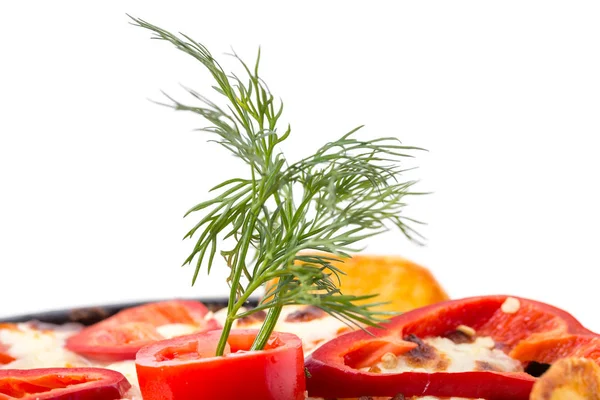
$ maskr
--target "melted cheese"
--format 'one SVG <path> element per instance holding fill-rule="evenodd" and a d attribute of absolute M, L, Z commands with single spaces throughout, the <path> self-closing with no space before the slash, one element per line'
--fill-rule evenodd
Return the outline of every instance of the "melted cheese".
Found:
<path fill-rule="evenodd" d="M 305 312 L 311 306 L 285 306 L 281 313 L 274 331 L 296 334 L 302 341 L 303 345 L 304 355 L 307 356 L 322 344 L 350 330 L 348 326 L 339 320 L 327 314 L 314 316 L 310 320 L 306 320 L 293 322 L 294 315 Z M 236 320 L 232 328 L 257 329 L 261 327 L 264 318 L 255 318 L 248 321 L 242 321 Z M 227 314 L 227 309 L 222 309 L 214 313 L 215 318 L 222 326 L 224 322 Z M 248 311 L 244 309 L 240 309 L 240 313 Z"/>
<path fill-rule="evenodd" d="M 0 365 L 0 368 L 23 369 L 59 367 L 88 367 L 93 365 L 87 359 L 65 349 L 64 345 L 66 338 L 80 330 L 82 326 L 70 324 L 59 326 L 44 325 L 39 327 L 32 323 L 17 324 L 17 329 L 0 329 L 0 342 L 8 346 L 8 354 L 17 360 L 4 365 Z"/>
<path fill-rule="evenodd" d="M 134 360 L 128 360 L 101 366 L 104 368 L 110 369 L 121 373 L 125 376 L 131 385 L 131 389 L 127 392 L 125 396 L 122 400 L 142 400 L 141 392 L 140 392 L 136 369 Z"/>
<path fill-rule="evenodd" d="M 17 359 L 13 362 L 0 366 L 0 368 L 17 368 L 22 369 L 52 367 L 86 367 L 93 366 L 111 369 L 122 373 L 133 386 L 123 399 L 130 400 L 142 400 L 134 360 L 111 363 L 95 363 L 65 349 L 64 344 L 66 339 L 79 331 L 83 327 L 75 324 L 68 324 L 60 326 L 34 323 L 24 323 L 10 328 L 0 327 L 0 342 L 8 346 L 8 354 Z M 392 367 L 389 361 L 382 361 L 375 365 L 381 373 L 394 373 L 410 371 L 432 372 L 436 371 L 457 372 L 481 370 L 483 365 L 488 369 L 510 372 L 522 371 L 521 364 L 495 348 L 495 342 L 490 337 L 478 337 L 471 343 L 455 343 L 449 339 L 441 337 L 430 337 L 422 340 L 422 344 L 429 347 L 428 359 L 423 364 L 415 365 L 415 357 L 404 354 L 396 357 Z M 346 325 L 331 316 L 321 314 L 304 306 L 288 306 L 283 309 L 275 331 L 294 333 L 302 339 L 305 355 L 309 354 L 321 344 L 334 338 L 348 329 Z M 157 327 L 158 333 L 167 338 L 193 333 L 198 328 L 187 324 L 168 324 Z M 258 329 L 265 317 L 236 321 L 235 328 Z M 477 400 L 454 397 L 450 398 L 440 398 L 432 396 L 412 397 L 410 400 Z M 227 309 L 215 312 L 214 317 L 223 324 Z M 307 400 L 323 400 L 308 397 Z"/>
<path fill-rule="evenodd" d="M 160 326 L 156 328 L 159 334 L 163 336 L 166 339 L 172 338 L 174 337 L 181 336 L 193 333 L 198 331 L 198 327 L 194 325 L 188 324 L 176 323 L 168 324 Z"/>
<path fill-rule="evenodd" d="M 522 367 L 519 361 L 513 359 L 501 351 L 494 348 L 495 344 L 491 337 L 479 337 L 472 343 L 465 343 L 457 344 L 449 339 L 440 337 L 423 338 L 423 343 L 433 348 L 438 358 L 445 362 L 425 362 L 420 365 L 416 366 L 411 352 L 397 356 L 397 364 L 391 367 L 389 362 L 382 361 L 375 365 L 382 373 L 396 373 L 409 371 L 422 372 L 463 372 L 481 370 L 485 369 L 506 372 L 513 372 L 522 371 Z"/>

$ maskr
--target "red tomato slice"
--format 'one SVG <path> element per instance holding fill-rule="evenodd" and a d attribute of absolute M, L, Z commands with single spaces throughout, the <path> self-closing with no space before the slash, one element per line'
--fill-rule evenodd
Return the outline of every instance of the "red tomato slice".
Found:
<path fill-rule="evenodd" d="M 15 360 L 15 358 L 9 355 L 7 352 L 9 350 L 9 346 L 4 344 L 0 342 L 0 365 L 7 364 Z"/>
<path fill-rule="evenodd" d="M 257 330 L 234 330 L 229 334 L 228 347 L 224 356 L 218 357 L 214 356 L 221 331 L 214 331 L 183 336 L 154 343 L 141 349 L 136 356 L 136 368 L 141 391 L 145 400 L 173 400 L 204 399 L 235 400 L 244 399 L 277 400 L 303 400 L 305 396 L 304 360 L 301 341 L 296 335 L 285 333 L 275 333 L 263 351 L 248 351 L 258 332 Z"/>
<path fill-rule="evenodd" d="M 49 368 L 47 369 L 36 369 L 24 370 L 10 369 L 0 370 L 0 400 L 10 400 L 14 399 L 27 400 L 113 400 L 122 398 L 131 386 L 125 377 L 119 372 L 101 368 Z"/>
<path fill-rule="evenodd" d="M 176 323 L 193 325 L 199 333 L 220 328 L 218 322 L 212 318 L 205 318 L 209 310 L 200 302 L 188 300 L 174 300 L 148 304 L 124 310 L 96 324 L 84 329 L 75 335 L 67 339 L 66 346 L 69 350 L 96 360 L 111 361 L 134 359 L 136 353 L 141 347 L 166 338 L 156 329 L 161 326 Z"/>
<path fill-rule="evenodd" d="M 9 363 L 15 360 L 15 358 L 8 354 L 9 346 L 1 342 L 0 343 L 0 365 L 8 364 Z M 0 323 L 0 330 L 6 329 L 11 330 L 17 330 L 19 329 L 16 324 L 8 323 Z"/>

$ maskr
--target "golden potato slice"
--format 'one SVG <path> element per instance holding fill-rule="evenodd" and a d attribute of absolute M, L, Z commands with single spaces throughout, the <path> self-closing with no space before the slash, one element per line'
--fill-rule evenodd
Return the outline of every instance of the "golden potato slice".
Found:
<path fill-rule="evenodd" d="M 363 303 L 380 302 L 390 302 L 374 308 L 379 311 L 396 311 L 401 312 L 447 300 L 448 296 L 429 270 L 404 258 L 396 256 L 356 255 L 349 259 L 346 259 L 342 262 L 332 262 L 334 266 L 344 271 L 346 275 L 340 275 L 340 289 L 344 295 L 357 295 L 380 294 L 377 297 L 363 301 Z M 277 282 L 272 281 L 267 284 L 267 290 Z"/>
<path fill-rule="evenodd" d="M 600 368 L 593 360 L 582 358 L 564 358 L 553 364 L 538 380 L 534 385 L 530 397 L 531 400 L 600 400 Z"/>

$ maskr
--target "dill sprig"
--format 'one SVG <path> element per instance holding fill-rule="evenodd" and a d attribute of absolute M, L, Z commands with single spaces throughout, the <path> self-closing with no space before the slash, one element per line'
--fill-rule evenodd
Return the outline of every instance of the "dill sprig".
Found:
<path fill-rule="evenodd" d="M 283 306 L 294 304 L 314 305 L 348 324 L 376 326 L 383 321 L 383 313 L 371 310 L 376 303 L 358 305 L 357 301 L 375 297 L 342 295 L 336 283 L 343 272 L 330 263 L 358 251 L 357 242 L 387 231 L 389 224 L 394 225 L 409 238 L 418 241 L 420 235 L 411 227 L 418 222 L 404 216 L 405 198 L 416 181 L 401 181 L 400 176 L 405 171 L 399 162 L 417 148 L 402 145 L 394 136 L 365 141 L 355 138 L 356 128 L 335 141 L 326 144 L 304 159 L 290 164 L 278 147 L 292 132 L 288 124 L 282 132 L 277 126 L 283 110 L 283 103 L 276 100 L 259 75 L 260 49 L 255 63 L 250 66 L 233 53 L 244 73 L 243 77 L 225 71 L 204 46 L 183 34 L 175 35 L 133 16 L 133 24 L 152 31 L 153 38 L 169 42 L 204 65 L 214 79 L 214 90 L 226 100 L 227 106 L 223 108 L 190 88 L 185 90 L 198 101 L 198 105 L 186 105 L 168 96 L 172 108 L 199 114 L 210 124 L 199 130 L 215 134 L 217 142 L 243 161 L 249 168 L 248 177 L 230 179 L 212 188 L 213 197 L 194 206 L 185 215 L 201 213 L 201 219 L 184 238 L 196 238 L 196 244 L 183 265 L 195 263 L 194 283 L 202 266 L 210 273 L 217 252 L 225 259 L 230 271 L 228 279 L 231 288 L 226 319 L 216 355 L 222 355 L 229 334 L 235 320 L 259 310 L 267 310 L 267 316 L 252 347 L 253 351 L 263 348 L 274 328 Z M 256 308 L 242 313 L 240 309 L 254 292 L 273 279 L 279 279 Z M 235 243 L 230 247 L 223 249 L 224 243 Z"/>

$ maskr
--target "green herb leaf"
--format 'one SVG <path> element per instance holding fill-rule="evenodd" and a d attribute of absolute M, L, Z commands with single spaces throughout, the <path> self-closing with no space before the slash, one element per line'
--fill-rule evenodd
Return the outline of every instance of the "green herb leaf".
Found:
<path fill-rule="evenodd" d="M 294 304 L 314 305 L 350 325 L 378 325 L 388 313 L 371 310 L 376 303 L 359 305 L 355 302 L 374 296 L 343 296 L 336 284 L 342 271 L 332 266 L 331 262 L 359 250 L 358 242 L 388 230 L 389 225 L 395 226 L 409 238 L 416 241 L 422 238 L 412 226 L 418 222 L 404 216 L 405 197 L 415 193 L 410 191 L 416 181 L 402 181 L 401 176 L 404 171 L 400 161 L 419 148 L 402 145 L 396 138 L 389 137 L 363 141 L 354 137 L 359 127 L 316 150 L 314 154 L 290 165 L 277 146 L 291 135 L 291 127 L 280 132 L 278 125 L 283 109 L 283 103 L 275 99 L 259 75 L 260 50 L 252 69 L 234 53 L 245 74 L 243 78 L 226 72 L 203 45 L 184 35 L 177 36 L 140 19 L 132 18 L 134 25 L 153 31 L 153 38 L 166 41 L 199 61 L 214 78 L 214 91 L 228 103 L 226 110 L 191 89 L 185 90 L 200 103 L 191 107 L 169 97 L 173 109 L 196 113 L 208 121 L 209 126 L 199 130 L 214 134 L 218 143 L 243 161 L 248 166 L 248 177 L 230 179 L 212 188 L 213 197 L 194 206 L 186 214 L 203 213 L 200 222 L 184 236 L 196 239 L 196 244 L 184 264 L 195 264 L 194 283 L 203 264 L 210 271 L 217 250 L 224 257 L 231 272 L 228 280 L 231 287 L 227 317 L 216 355 L 222 355 L 230 331 L 236 319 L 260 310 L 268 310 L 266 319 L 251 349 L 262 349 L 273 330 L 283 306 Z M 279 283 L 269 291 L 256 309 L 241 313 L 240 309 L 252 293 L 276 277 Z M 233 239 L 233 247 L 221 249 L 225 238 Z"/>

